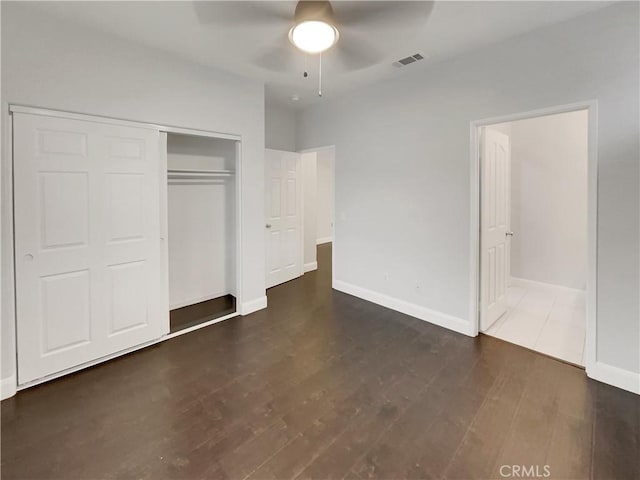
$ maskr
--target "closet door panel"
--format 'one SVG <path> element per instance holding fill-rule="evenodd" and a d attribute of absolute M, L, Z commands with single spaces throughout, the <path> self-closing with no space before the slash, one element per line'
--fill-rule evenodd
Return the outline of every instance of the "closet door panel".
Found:
<path fill-rule="evenodd" d="M 14 187 L 18 368 L 18 382 L 22 384 L 89 362 L 161 336 L 167 329 L 153 315 L 160 295 L 158 278 L 159 252 L 159 174 L 152 155 L 157 154 L 157 132 L 143 128 L 121 127 L 94 122 L 18 113 L 14 113 Z M 111 182 L 110 174 L 137 175 L 137 181 Z M 113 266 L 136 262 L 145 266 L 118 271 L 119 275 L 112 275 Z M 135 292 L 138 298 L 130 299 L 125 289 Z M 116 338 L 110 336 L 116 330 L 124 333 Z"/>
<path fill-rule="evenodd" d="M 111 352 L 125 349 L 159 337 L 168 332 L 168 324 L 159 308 L 161 301 L 160 276 L 160 168 L 158 147 L 159 143 L 158 132 L 109 125 L 104 127 L 102 139 L 106 156 L 103 166 L 104 170 L 105 228 L 104 237 L 105 277 L 106 347 Z"/>
<path fill-rule="evenodd" d="M 94 165 L 89 158 L 94 146 L 88 131 L 77 122 L 66 120 L 14 114 L 15 250 L 19 384 L 91 359 L 97 324 L 92 285 L 94 279 L 90 248 L 91 238 L 89 220 L 91 212 L 90 192 L 94 185 Z"/>
<path fill-rule="evenodd" d="M 106 320 L 103 324 L 107 351 L 113 352 L 125 349 L 159 337 L 168 332 L 168 320 L 159 307 L 161 302 L 160 261 L 160 196 L 159 133 L 154 131 L 105 125 L 102 138 L 106 157 L 103 163 L 105 221 L 103 234 L 104 248 L 104 296 Z"/>

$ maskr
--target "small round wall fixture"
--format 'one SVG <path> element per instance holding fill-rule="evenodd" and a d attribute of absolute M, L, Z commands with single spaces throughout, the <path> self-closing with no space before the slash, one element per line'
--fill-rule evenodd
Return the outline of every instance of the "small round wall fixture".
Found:
<path fill-rule="evenodd" d="M 302 0 L 297 3 L 295 14 L 295 23 L 289 32 L 289 38 L 292 44 L 305 53 L 314 54 L 318 54 L 323 52 L 335 45 L 339 38 L 339 34 L 333 14 L 333 10 L 329 1 L 320 1 Z"/>

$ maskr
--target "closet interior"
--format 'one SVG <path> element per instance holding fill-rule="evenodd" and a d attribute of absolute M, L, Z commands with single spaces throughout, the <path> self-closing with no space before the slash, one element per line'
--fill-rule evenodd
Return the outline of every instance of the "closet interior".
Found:
<path fill-rule="evenodd" d="M 237 144 L 235 140 L 171 133 L 167 133 L 168 254 L 170 327 L 171 334 L 236 312 L 236 196 Z"/>

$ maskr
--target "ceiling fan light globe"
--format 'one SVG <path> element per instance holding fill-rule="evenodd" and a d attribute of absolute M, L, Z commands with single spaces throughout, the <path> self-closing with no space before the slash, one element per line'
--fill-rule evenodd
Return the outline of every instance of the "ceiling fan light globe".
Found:
<path fill-rule="evenodd" d="M 289 38 L 292 44 L 301 50 L 307 53 L 314 54 L 320 53 L 325 51 L 332 47 L 337 42 L 339 35 L 338 30 L 332 25 L 323 21 L 311 20 L 313 21 L 304 21 L 295 25 L 289 32 Z"/>

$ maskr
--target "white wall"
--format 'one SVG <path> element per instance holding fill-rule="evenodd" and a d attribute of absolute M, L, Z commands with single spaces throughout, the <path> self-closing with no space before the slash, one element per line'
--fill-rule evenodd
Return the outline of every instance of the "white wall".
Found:
<path fill-rule="evenodd" d="M 511 229 L 515 234 L 511 241 L 511 275 L 515 277 L 585 290 L 587 278 L 587 176 L 588 154 L 588 111 L 579 111 L 518 121 L 511 124 Z"/>
<path fill-rule="evenodd" d="M 305 272 L 317 268 L 317 163 L 317 152 L 307 152 L 301 154 L 301 164 L 303 173 L 304 195 L 303 201 L 304 205 L 304 266 Z"/>
<path fill-rule="evenodd" d="M 305 110 L 298 116 L 298 148 L 306 149 L 332 144 L 336 146 L 336 214 L 334 249 L 336 279 L 353 291 L 384 299 L 387 303 L 471 332 L 474 319 L 470 318 L 470 121 L 593 99 L 598 101 L 599 220 L 598 225 L 597 361 L 632 382 L 640 371 L 639 278 L 639 105 L 639 5 L 635 2 L 621 2 L 596 12 L 514 38 L 379 85 L 367 86 L 340 98 L 326 97 L 321 104 Z"/>
<path fill-rule="evenodd" d="M 155 123 L 238 134 L 243 137 L 242 182 L 243 194 L 242 301 L 254 305 L 266 304 L 264 265 L 264 88 L 261 83 L 193 64 L 167 54 L 53 18 L 42 16 L 35 5 L 17 2 L 2 2 L 2 99 L 1 114 L 3 142 L 2 163 L 2 371 L 2 378 L 8 378 L 15 373 L 14 314 L 12 283 L 12 193 L 9 173 L 11 161 L 7 145 L 9 130 L 8 104 L 13 103 Z"/>
<path fill-rule="evenodd" d="M 332 241 L 333 237 L 333 220 L 334 204 L 334 166 L 335 150 L 331 148 L 322 149 L 317 152 L 317 227 L 316 234 L 318 243 L 326 243 Z"/>
<path fill-rule="evenodd" d="M 265 101 L 265 147 L 271 149 L 289 151 L 296 151 L 296 141 L 295 134 L 296 130 L 295 121 L 295 110 L 292 108 L 276 100 L 267 97 Z"/>

